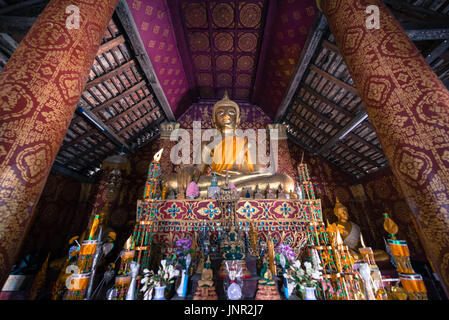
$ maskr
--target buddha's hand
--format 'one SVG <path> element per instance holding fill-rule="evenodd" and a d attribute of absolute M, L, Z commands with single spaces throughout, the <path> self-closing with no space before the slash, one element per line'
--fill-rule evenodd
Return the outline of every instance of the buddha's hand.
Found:
<path fill-rule="evenodd" d="M 197 167 L 193 166 L 187 166 L 180 168 L 180 169 L 177 176 L 178 187 L 182 186 L 184 190 L 186 190 L 191 181 L 199 182 L 198 181 L 198 180 L 200 176 L 200 171 Z"/>

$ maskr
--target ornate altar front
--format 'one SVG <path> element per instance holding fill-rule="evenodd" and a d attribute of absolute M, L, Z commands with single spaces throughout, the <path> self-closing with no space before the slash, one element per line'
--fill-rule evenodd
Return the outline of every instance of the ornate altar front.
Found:
<path fill-rule="evenodd" d="M 322 221 L 321 199 L 254 199 L 240 198 L 236 207 L 236 219 L 241 229 L 245 227 L 253 227 L 258 234 L 258 238 L 266 239 L 269 234 L 275 242 L 289 243 L 292 247 L 296 247 L 299 236 L 307 231 L 308 223 L 314 221 Z M 137 216 L 143 216 L 149 214 L 150 210 L 157 210 L 153 227 L 153 242 L 164 248 L 172 248 L 178 238 L 193 238 L 194 234 L 200 232 L 206 227 L 210 233 L 217 232 L 217 227 L 222 221 L 222 213 L 217 201 L 213 199 L 203 200 L 157 200 L 150 202 L 138 201 Z"/>

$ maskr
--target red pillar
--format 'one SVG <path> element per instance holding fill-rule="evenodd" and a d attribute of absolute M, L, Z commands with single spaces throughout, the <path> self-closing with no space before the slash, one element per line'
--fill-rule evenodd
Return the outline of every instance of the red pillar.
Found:
<path fill-rule="evenodd" d="M 449 123 L 449 93 L 388 9 L 381 0 L 322 0 L 317 2 L 326 17 L 331 30 L 372 123 L 394 174 L 398 181 L 417 222 L 427 254 L 441 279 L 447 295 L 449 295 Z M 380 29 L 368 29 L 366 23 L 370 14 L 366 13 L 366 9 L 370 4 L 379 7 Z"/>
<path fill-rule="evenodd" d="M 33 209 L 38 200 L 87 80 L 88 73 L 101 41 L 107 25 L 119 0 L 52 0 L 47 6 L 20 44 L 0 75 L 0 286 L 2 286 L 12 267 L 30 221 Z M 76 11 L 65 12 L 68 6 L 76 6 L 79 10 L 79 28 L 69 29 L 66 23 L 73 25 Z"/>

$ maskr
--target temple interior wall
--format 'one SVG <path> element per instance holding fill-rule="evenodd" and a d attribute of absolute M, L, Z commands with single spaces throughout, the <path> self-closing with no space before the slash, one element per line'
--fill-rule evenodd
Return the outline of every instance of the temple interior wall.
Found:
<path fill-rule="evenodd" d="M 318 198 L 322 200 L 323 217 L 331 223 L 336 221 L 333 211 L 336 196 L 348 208 L 350 219 L 361 227 L 365 243 L 371 247 L 384 250 L 383 238 L 388 236 L 383 227 L 383 213 L 387 211 L 399 227 L 398 238 L 406 240 L 410 248 L 412 260 L 425 261 L 425 255 L 411 216 L 411 212 L 400 189 L 398 182 L 388 168 L 359 181 L 343 172 L 331 163 L 302 149 L 292 142 L 285 140 L 279 144 L 280 159 L 279 170 L 297 179 L 297 166 L 304 151 L 304 161 L 308 164 L 313 185 Z M 30 253 L 39 253 L 44 259 L 50 251 L 53 258 L 66 255 L 68 239 L 76 235 L 80 235 L 88 225 L 89 217 L 101 210 L 105 203 L 105 184 L 100 177 L 97 183 L 89 187 L 62 175 L 51 173 L 45 187 L 36 209 L 35 218 L 23 244 L 20 257 Z M 158 139 L 144 147 L 130 157 L 131 174 L 123 178 L 121 186 L 116 190 L 116 196 L 110 207 L 110 225 L 117 234 L 116 248 L 121 248 L 131 233 L 135 221 L 136 201 L 142 196 L 147 174 L 148 166 L 154 155 L 161 147 L 167 146 L 167 142 Z M 179 119 L 180 127 L 191 130 L 194 119 L 202 122 L 202 128 L 210 128 L 212 104 L 194 104 Z M 241 128 L 265 129 L 272 121 L 260 108 L 248 105 L 241 105 Z M 173 166 L 167 161 L 161 161 L 163 175 L 173 170 Z M 354 185 L 363 185 L 364 197 L 354 191 Z M 168 159 L 168 149 L 164 159 Z"/>

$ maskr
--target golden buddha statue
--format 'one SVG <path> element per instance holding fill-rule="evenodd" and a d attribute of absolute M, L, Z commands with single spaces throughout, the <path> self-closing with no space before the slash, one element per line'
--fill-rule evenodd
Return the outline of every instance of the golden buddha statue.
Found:
<path fill-rule="evenodd" d="M 192 166 L 187 166 L 180 168 L 179 172 L 168 175 L 166 179 L 169 188 L 176 190 L 181 189 L 177 186 L 182 186 L 185 191 L 190 181 L 195 181 L 198 185 L 200 189 L 200 197 L 204 198 L 207 197 L 207 188 L 211 185 L 212 176 L 206 175 L 209 168 L 216 173 L 219 185 L 224 185 L 226 173 L 229 173 L 229 181 L 235 185 L 239 192 L 244 188 L 249 188 L 254 191 L 256 184 L 264 190 L 268 184 L 276 190 L 280 184 L 285 191 L 294 190 L 294 181 L 290 176 L 276 172 L 261 165 L 250 155 L 255 153 L 249 150 L 256 150 L 255 148 L 247 138 L 240 137 L 236 133 L 240 123 L 240 110 L 237 103 L 229 99 L 227 92 L 225 92 L 223 99 L 219 101 L 213 106 L 212 117 L 212 124 L 221 133 L 222 139 L 212 150 L 208 145 L 210 142 L 203 142 L 201 145 L 201 151 L 202 159 L 201 164 Z M 209 166 L 204 162 L 208 155 L 213 163 Z"/>
<path fill-rule="evenodd" d="M 355 262 L 359 262 L 363 261 L 363 257 L 357 250 L 361 247 L 360 238 L 360 227 L 352 221 L 349 221 L 349 215 L 348 210 L 336 197 L 336 203 L 334 209 L 334 215 L 337 217 L 338 221 L 334 223 L 329 226 L 329 232 L 336 232 L 337 228 L 343 240 L 343 244 L 349 247 L 351 254 L 355 261 Z M 373 250 L 374 258 L 376 262 L 384 261 L 388 261 L 390 258 L 386 252 L 382 250 Z"/>
<path fill-rule="evenodd" d="M 214 285 L 212 278 L 213 280 L 213 272 L 211 268 L 211 265 L 210 256 L 208 256 L 203 268 L 202 273 L 201 271 L 202 277 L 201 275 L 201 280 L 198 281 L 198 286 L 201 287 L 213 287 Z"/>
<path fill-rule="evenodd" d="M 201 279 L 198 281 L 196 290 L 194 295 L 193 300 L 218 300 L 213 280 L 213 272 L 211 268 L 211 264 L 210 257 L 208 256 L 203 268 L 202 273 Z"/>

